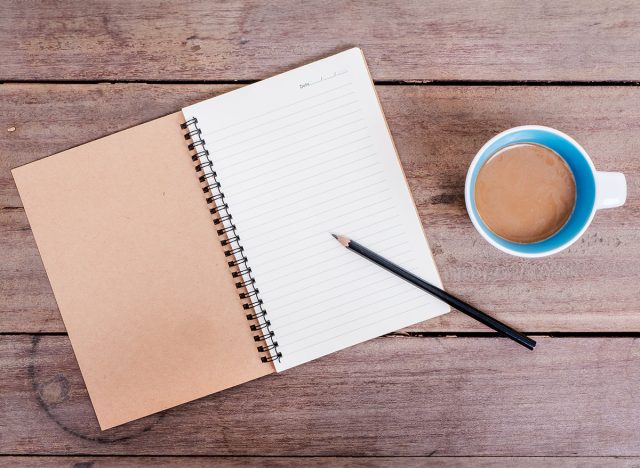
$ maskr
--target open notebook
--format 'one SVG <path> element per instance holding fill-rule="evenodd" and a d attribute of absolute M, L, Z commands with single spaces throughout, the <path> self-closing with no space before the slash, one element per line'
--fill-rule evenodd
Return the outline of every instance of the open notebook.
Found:
<path fill-rule="evenodd" d="M 447 312 L 449 307 L 340 246 L 329 233 L 343 233 L 435 284 L 441 284 L 361 51 L 356 48 L 188 107 L 182 111 L 15 169 L 13 173 L 101 427 L 111 427 L 273 372 L 289 368 L 355 344 Z"/>

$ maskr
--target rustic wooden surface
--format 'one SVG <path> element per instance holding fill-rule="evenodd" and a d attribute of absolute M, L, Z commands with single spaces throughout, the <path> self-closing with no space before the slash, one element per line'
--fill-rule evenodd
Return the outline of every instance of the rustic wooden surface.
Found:
<path fill-rule="evenodd" d="M 100 433 L 67 336 L 13 336 L 0 342 L 0 365 L 4 372 L 0 385 L 4 452 L 48 454 L 272 456 L 640 456 L 638 433 L 640 421 L 640 341 L 633 338 L 541 338 L 536 352 L 530 352 L 503 338 L 387 337 L 367 342 L 327 357 L 116 428 Z"/>
<path fill-rule="evenodd" d="M 155 2 L 4 2 L 0 21 L 0 238 L 0 465 L 167 465 L 366 466 L 407 465 L 640 466 L 640 350 L 636 337 L 640 336 L 640 87 L 640 7 L 636 2 L 550 1 L 521 3 L 493 0 L 471 3 L 455 0 L 400 2 Z M 276 375 L 104 432 L 100 433 L 9 169 L 173 111 L 184 106 L 357 44 L 367 57 L 445 287 L 521 329 L 539 335 L 539 347 L 531 354 L 456 312 Z M 553 126 L 576 137 L 590 153 L 598 169 L 626 172 L 630 195 L 625 208 L 599 212 L 587 234 L 570 250 L 544 260 L 515 259 L 490 248 L 474 231 L 465 212 L 462 191 L 467 164 L 484 141 L 503 129 L 528 122 Z M 456 338 L 432 336 L 472 334 Z"/>
<path fill-rule="evenodd" d="M 640 290 L 637 286 L 640 258 L 640 157 L 640 95 L 636 87 L 416 86 L 378 86 L 378 91 L 446 288 L 521 329 L 532 332 L 640 332 Z M 84 85 L 11 84 L 0 87 L 0 103 L 6 128 L 14 127 L 16 131 L 2 133 L 0 181 L 0 290 L 5 298 L 0 307 L 0 331 L 41 332 L 63 332 L 64 328 L 9 169 L 115 131 L 152 119 L 205 98 L 234 88 L 230 86 L 202 85 L 98 84 Z M 625 171 L 630 195 L 625 208 L 598 212 L 587 235 L 567 251 L 547 259 L 517 259 L 492 248 L 474 231 L 464 208 L 463 189 L 467 166 L 484 141 L 505 128 L 538 121 L 565 131 L 581 141 L 599 169 Z M 455 311 L 443 317 L 408 329 L 417 332 L 454 332 L 487 331 L 482 325 Z"/>
<path fill-rule="evenodd" d="M 77 468 L 92 467 L 134 467 L 138 466 L 167 467 L 174 467 L 178 465 L 186 465 L 194 468 L 213 466 L 245 467 L 255 465 L 280 468 L 301 467 L 383 467 L 398 465 L 409 468 L 429 466 L 439 468 L 459 467 L 467 465 L 482 468 L 497 466 L 525 466 L 535 468 L 544 468 L 569 467 L 582 468 L 610 466 L 638 468 L 638 460 L 633 457 L 454 457 L 403 457 L 399 459 L 395 457 L 222 457 L 173 457 L 142 457 L 136 456 L 118 457 L 94 456 L 69 456 L 53 457 L 49 456 L 9 457 L 4 458 L 7 465 L 25 468 L 56 467 L 62 465 L 73 466 Z"/>
<path fill-rule="evenodd" d="M 207 0 L 169 1 L 92 1 L 40 2 L 33 0 L 4 1 L 0 34 L 0 80 L 88 80 L 195 81 L 260 79 L 357 44 L 365 50 L 375 79 L 399 81 L 450 80 L 521 80 L 638 81 L 640 77 L 640 5 L 633 0 L 546 0 L 537 2 L 442 0 L 351 1 L 329 0 L 315 2 L 292 0 L 269 2 L 239 0 L 213 3 Z"/>

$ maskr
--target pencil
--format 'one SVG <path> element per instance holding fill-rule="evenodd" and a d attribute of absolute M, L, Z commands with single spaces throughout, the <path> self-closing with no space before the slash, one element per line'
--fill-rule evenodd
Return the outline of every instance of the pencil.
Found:
<path fill-rule="evenodd" d="M 408 271 L 370 250 L 358 243 L 344 236 L 332 234 L 343 246 L 396 275 L 417 287 L 429 293 L 442 301 L 500 333 L 505 335 L 528 349 L 533 350 L 536 345 L 534 340 L 517 331 L 461 300 L 424 280 L 414 275 Z"/>

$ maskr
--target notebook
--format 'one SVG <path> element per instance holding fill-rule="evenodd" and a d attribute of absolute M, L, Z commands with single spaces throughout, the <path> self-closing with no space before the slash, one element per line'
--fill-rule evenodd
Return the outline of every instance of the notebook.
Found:
<path fill-rule="evenodd" d="M 101 428 L 106 429 L 274 372 L 279 372 L 375 337 L 445 313 L 449 307 L 340 246 L 330 233 L 345 234 L 438 286 L 442 286 L 361 50 L 355 48 L 182 109 L 175 113 L 12 170 L 13 175 Z"/>

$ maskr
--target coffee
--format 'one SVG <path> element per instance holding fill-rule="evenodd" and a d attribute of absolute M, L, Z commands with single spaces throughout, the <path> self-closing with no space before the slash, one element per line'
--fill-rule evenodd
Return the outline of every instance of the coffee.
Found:
<path fill-rule="evenodd" d="M 497 235 L 509 241 L 520 243 L 531 243 L 541 241 L 551 236 L 562 228 L 572 214 L 576 200 L 576 185 L 571 170 L 560 156 L 548 148 L 540 145 L 529 143 L 520 143 L 503 147 L 491 156 L 481 168 L 476 179 L 474 196 L 477 210 L 483 222 Z"/>

